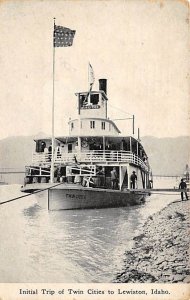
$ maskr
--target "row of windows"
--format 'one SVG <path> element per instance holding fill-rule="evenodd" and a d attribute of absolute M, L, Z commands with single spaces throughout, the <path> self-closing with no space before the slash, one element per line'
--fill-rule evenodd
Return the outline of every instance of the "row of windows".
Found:
<path fill-rule="evenodd" d="M 91 129 L 95 129 L 96 124 L 95 121 L 90 121 L 90 127 Z M 105 123 L 103 120 L 101 123 L 101 129 L 104 130 L 105 130 Z M 74 124 L 72 121 L 71 126 L 71 130 L 75 129 L 74 128 Z M 109 122 L 109 130 L 111 130 L 111 125 Z M 81 123 L 81 129 L 82 127 L 82 121 Z"/>

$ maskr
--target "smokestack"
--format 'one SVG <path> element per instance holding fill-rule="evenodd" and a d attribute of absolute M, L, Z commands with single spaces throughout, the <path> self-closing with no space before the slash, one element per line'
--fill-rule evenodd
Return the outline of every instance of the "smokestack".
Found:
<path fill-rule="evenodd" d="M 106 96 L 107 94 L 107 79 L 99 79 L 99 88 L 100 92 L 101 90 L 105 92 Z"/>

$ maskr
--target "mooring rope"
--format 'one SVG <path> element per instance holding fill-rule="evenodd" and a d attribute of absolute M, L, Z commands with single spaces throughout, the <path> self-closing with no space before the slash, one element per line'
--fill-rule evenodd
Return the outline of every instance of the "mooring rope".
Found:
<path fill-rule="evenodd" d="M 60 185 L 64 183 L 59 183 L 57 184 L 56 184 L 50 187 L 42 189 L 43 190 L 39 190 L 32 192 L 34 193 L 25 194 L 27 195 L 20 196 L 10 199 L 6 201 L 0 202 L 0 205 L 8 203 L 16 200 L 30 196 L 34 194 L 36 194 L 42 192 L 46 190 L 48 190 L 55 187 Z"/>

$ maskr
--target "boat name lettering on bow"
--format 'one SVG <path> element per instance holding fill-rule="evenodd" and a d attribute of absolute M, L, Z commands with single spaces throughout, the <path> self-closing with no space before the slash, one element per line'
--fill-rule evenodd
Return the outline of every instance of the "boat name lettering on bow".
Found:
<path fill-rule="evenodd" d="M 86 199 L 86 196 L 84 195 L 80 195 L 70 194 L 66 194 L 66 198 L 71 198 L 82 199 Z"/>

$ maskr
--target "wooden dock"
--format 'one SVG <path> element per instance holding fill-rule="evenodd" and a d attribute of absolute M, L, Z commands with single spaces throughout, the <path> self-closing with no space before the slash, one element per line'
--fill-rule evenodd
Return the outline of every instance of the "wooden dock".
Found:
<path fill-rule="evenodd" d="M 174 192 L 177 193 L 175 192 L 179 193 L 184 192 L 189 192 L 189 188 L 185 189 L 181 189 L 167 188 L 153 188 L 151 189 L 130 189 L 130 191 L 139 192 L 147 192 L 145 193 L 150 192 L 148 193 L 155 192 L 172 192 L 170 193 Z"/>

